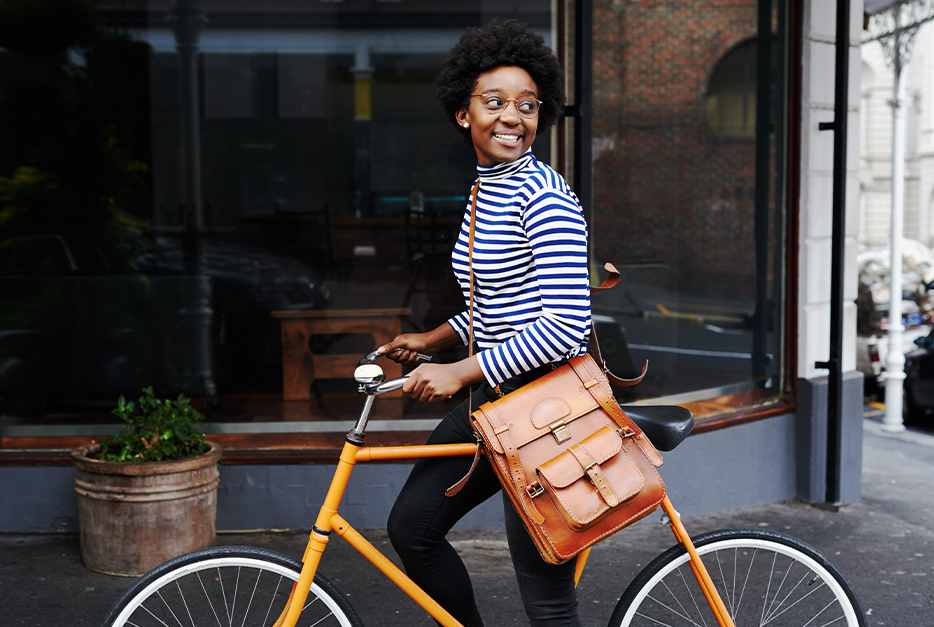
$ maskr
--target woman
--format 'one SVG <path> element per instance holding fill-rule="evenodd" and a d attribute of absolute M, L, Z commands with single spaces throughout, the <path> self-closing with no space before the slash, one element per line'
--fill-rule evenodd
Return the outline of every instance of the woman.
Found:
<path fill-rule="evenodd" d="M 563 178 L 529 151 L 537 132 L 553 125 L 564 106 L 561 69 L 553 53 L 533 30 L 515 21 L 493 22 L 482 28 L 469 29 L 451 51 L 436 82 L 437 93 L 448 118 L 471 143 L 477 154 L 476 220 L 473 258 L 475 355 L 453 364 L 422 364 L 412 371 L 402 391 L 424 402 L 440 401 L 475 383 L 472 408 L 524 385 L 570 358 L 586 352 L 590 323 L 586 224 L 578 200 Z M 410 577 L 466 626 L 482 625 L 466 569 L 444 535 L 461 517 L 501 489 L 500 483 L 484 459 L 460 492 L 448 498 L 444 491 L 466 475 L 472 459 L 456 457 L 418 460 L 394 507 L 388 525 L 390 538 Z M 580 625 L 573 579 L 574 560 L 558 566 L 548 565 L 540 556 L 508 499 L 504 497 L 508 541 L 525 609 L 533 626 Z M 429 354 L 470 342 L 469 317 L 467 310 L 431 332 L 400 335 L 380 350 L 399 363 L 415 364 L 418 352 Z M 429 439 L 431 444 L 475 442 L 469 422 L 467 400 L 443 419 Z M 469 306 L 470 295 L 468 246 L 471 206 L 470 202 L 452 257 L 454 270 Z"/>

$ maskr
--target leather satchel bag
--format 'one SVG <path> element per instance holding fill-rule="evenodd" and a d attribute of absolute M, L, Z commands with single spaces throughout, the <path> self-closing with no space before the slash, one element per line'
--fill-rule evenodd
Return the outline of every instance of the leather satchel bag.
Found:
<path fill-rule="evenodd" d="M 608 372 L 599 353 L 599 345 L 593 332 L 592 343 L 598 362 L 588 354 L 574 358 L 536 380 L 495 401 L 486 403 L 471 414 L 471 423 L 489 461 L 545 561 L 556 565 L 567 561 L 586 548 L 655 511 L 665 497 L 665 486 L 656 469 L 663 463 L 662 457 L 637 425 L 623 411 L 613 396 L 609 381 L 621 386 L 636 385 L 644 376 L 645 366 L 637 379 L 621 379 Z M 470 351 L 473 347 L 473 280 L 472 255 L 477 186 L 474 188 L 469 241 L 470 275 Z M 619 274 L 611 264 L 606 264 L 611 276 L 592 292 L 610 288 L 619 281 Z M 456 492 L 467 477 L 448 491 Z"/>
<path fill-rule="evenodd" d="M 549 563 L 558 564 L 571 559 L 584 549 L 655 511 L 665 496 L 665 486 L 656 469 L 663 460 L 653 445 L 616 402 L 605 374 L 589 354 L 573 358 L 566 364 L 498 400 L 484 404 L 470 416 L 472 425 L 494 470 L 542 556 Z"/>

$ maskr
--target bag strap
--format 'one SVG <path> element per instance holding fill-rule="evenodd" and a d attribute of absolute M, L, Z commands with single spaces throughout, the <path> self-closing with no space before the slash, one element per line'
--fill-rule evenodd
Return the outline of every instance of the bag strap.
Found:
<path fill-rule="evenodd" d="M 486 403 L 478 410 L 484 414 L 491 425 L 498 440 L 503 448 L 515 490 L 526 512 L 535 524 L 541 524 L 545 522 L 545 517 L 539 512 L 527 490 L 530 486 L 520 459 L 518 448 L 511 436 L 510 429 L 492 403 Z"/>
<path fill-rule="evenodd" d="M 620 407 L 613 396 L 607 393 L 600 384 L 597 376 L 587 368 L 590 360 L 586 358 L 570 362 L 575 372 L 581 380 L 584 387 L 600 405 L 614 420 L 621 427 L 627 427 L 636 433 L 635 440 L 638 445 L 652 464 L 657 467 L 662 465 L 663 460 L 654 445 L 648 439 L 643 432 Z M 645 371 L 645 366 L 642 375 Z"/>
<path fill-rule="evenodd" d="M 592 341 L 590 345 L 592 353 L 597 363 L 607 377 L 610 383 L 618 387 L 628 387 L 636 385 L 642 381 L 647 370 L 648 360 L 644 364 L 640 375 L 632 379 L 625 379 L 618 377 L 611 372 L 603 359 L 597 334 L 595 325 L 591 321 L 591 335 Z M 590 286 L 590 293 L 594 294 L 614 287 L 620 281 L 620 273 L 612 263 L 607 262 L 604 266 L 608 273 L 608 277 L 598 286 Z"/>
<path fill-rule="evenodd" d="M 476 206 L 478 191 L 480 183 L 478 179 L 472 190 L 471 214 L 470 219 L 468 241 L 469 292 L 469 357 L 473 357 L 474 329 L 473 305 L 474 295 L 474 285 L 475 281 L 472 261 L 475 239 L 476 211 Z"/>
<path fill-rule="evenodd" d="M 469 338 L 468 351 L 469 357 L 473 357 L 473 346 L 474 342 L 473 307 L 474 277 L 472 260 L 475 237 L 476 207 L 477 194 L 480 183 L 479 179 L 473 186 L 471 194 L 471 209 L 468 242 L 469 288 Z M 478 434 L 477 439 L 478 446 L 472 464 L 465 476 L 445 491 L 445 495 L 449 497 L 456 495 L 464 486 L 472 474 L 478 463 L 481 452 L 481 444 L 482 440 Z M 473 414 L 472 405 L 473 385 L 468 385 L 468 417 Z"/>

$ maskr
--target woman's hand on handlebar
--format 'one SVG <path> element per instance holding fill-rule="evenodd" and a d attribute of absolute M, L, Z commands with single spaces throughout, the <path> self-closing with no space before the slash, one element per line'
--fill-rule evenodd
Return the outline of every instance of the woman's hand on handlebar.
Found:
<path fill-rule="evenodd" d="M 407 380 L 403 386 L 402 391 L 417 400 L 424 402 L 438 402 L 451 396 L 467 385 L 480 382 L 485 379 L 476 357 L 472 357 L 452 364 L 422 364 L 410 373 Z"/>
<path fill-rule="evenodd" d="M 396 336 L 390 343 L 378 348 L 378 352 L 387 356 L 391 360 L 404 365 L 413 365 L 419 362 L 419 353 L 426 355 L 433 355 L 440 351 L 461 344 L 461 340 L 449 323 L 444 323 L 432 331 L 421 333 L 407 333 Z"/>
<path fill-rule="evenodd" d="M 395 362 L 405 365 L 413 365 L 419 362 L 419 354 L 429 355 L 433 355 L 435 351 L 428 343 L 427 333 L 413 333 L 399 335 L 390 343 L 378 348 L 377 353 L 384 354 L 389 359 Z"/>

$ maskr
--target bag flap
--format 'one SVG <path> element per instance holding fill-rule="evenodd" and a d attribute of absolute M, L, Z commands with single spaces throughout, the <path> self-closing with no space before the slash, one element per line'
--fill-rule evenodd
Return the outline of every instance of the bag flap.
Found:
<path fill-rule="evenodd" d="M 562 419 L 566 424 L 597 409 L 599 405 L 589 392 L 582 387 L 580 379 L 569 366 L 565 365 L 553 371 L 492 403 L 500 416 L 507 421 L 510 431 L 510 435 L 517 447 L 521 447 L 538 438 L 551 433 L 549 426 Z M 484 429 L 489 436 L 493 434 L 492 429 Z M 476 419 L 480 411 L 474 413 Z"/>
<path fill-rule="evenodd" d="M 581 478 L 586 474 L 586 470 L 572 450 L 568 450 L 539 466 L 537 470 L 554 488 L 565 488 Z M 618 454 L 622 447 L 622 439 L 618 432 L 608 426 L 604 426 L 579 444 L 596 464 L 602 464 Z"/>
<path fill-rule="evenodd" d="M 572 408 L 569 402 L 563 398 L 553 397 L 549 397 L 538 402 L 532 409 L 530 418 L 533 426 L 539 429 L 546 429 L 555 422 L 561 420 L 569 422 L 573 414 Z"/>

